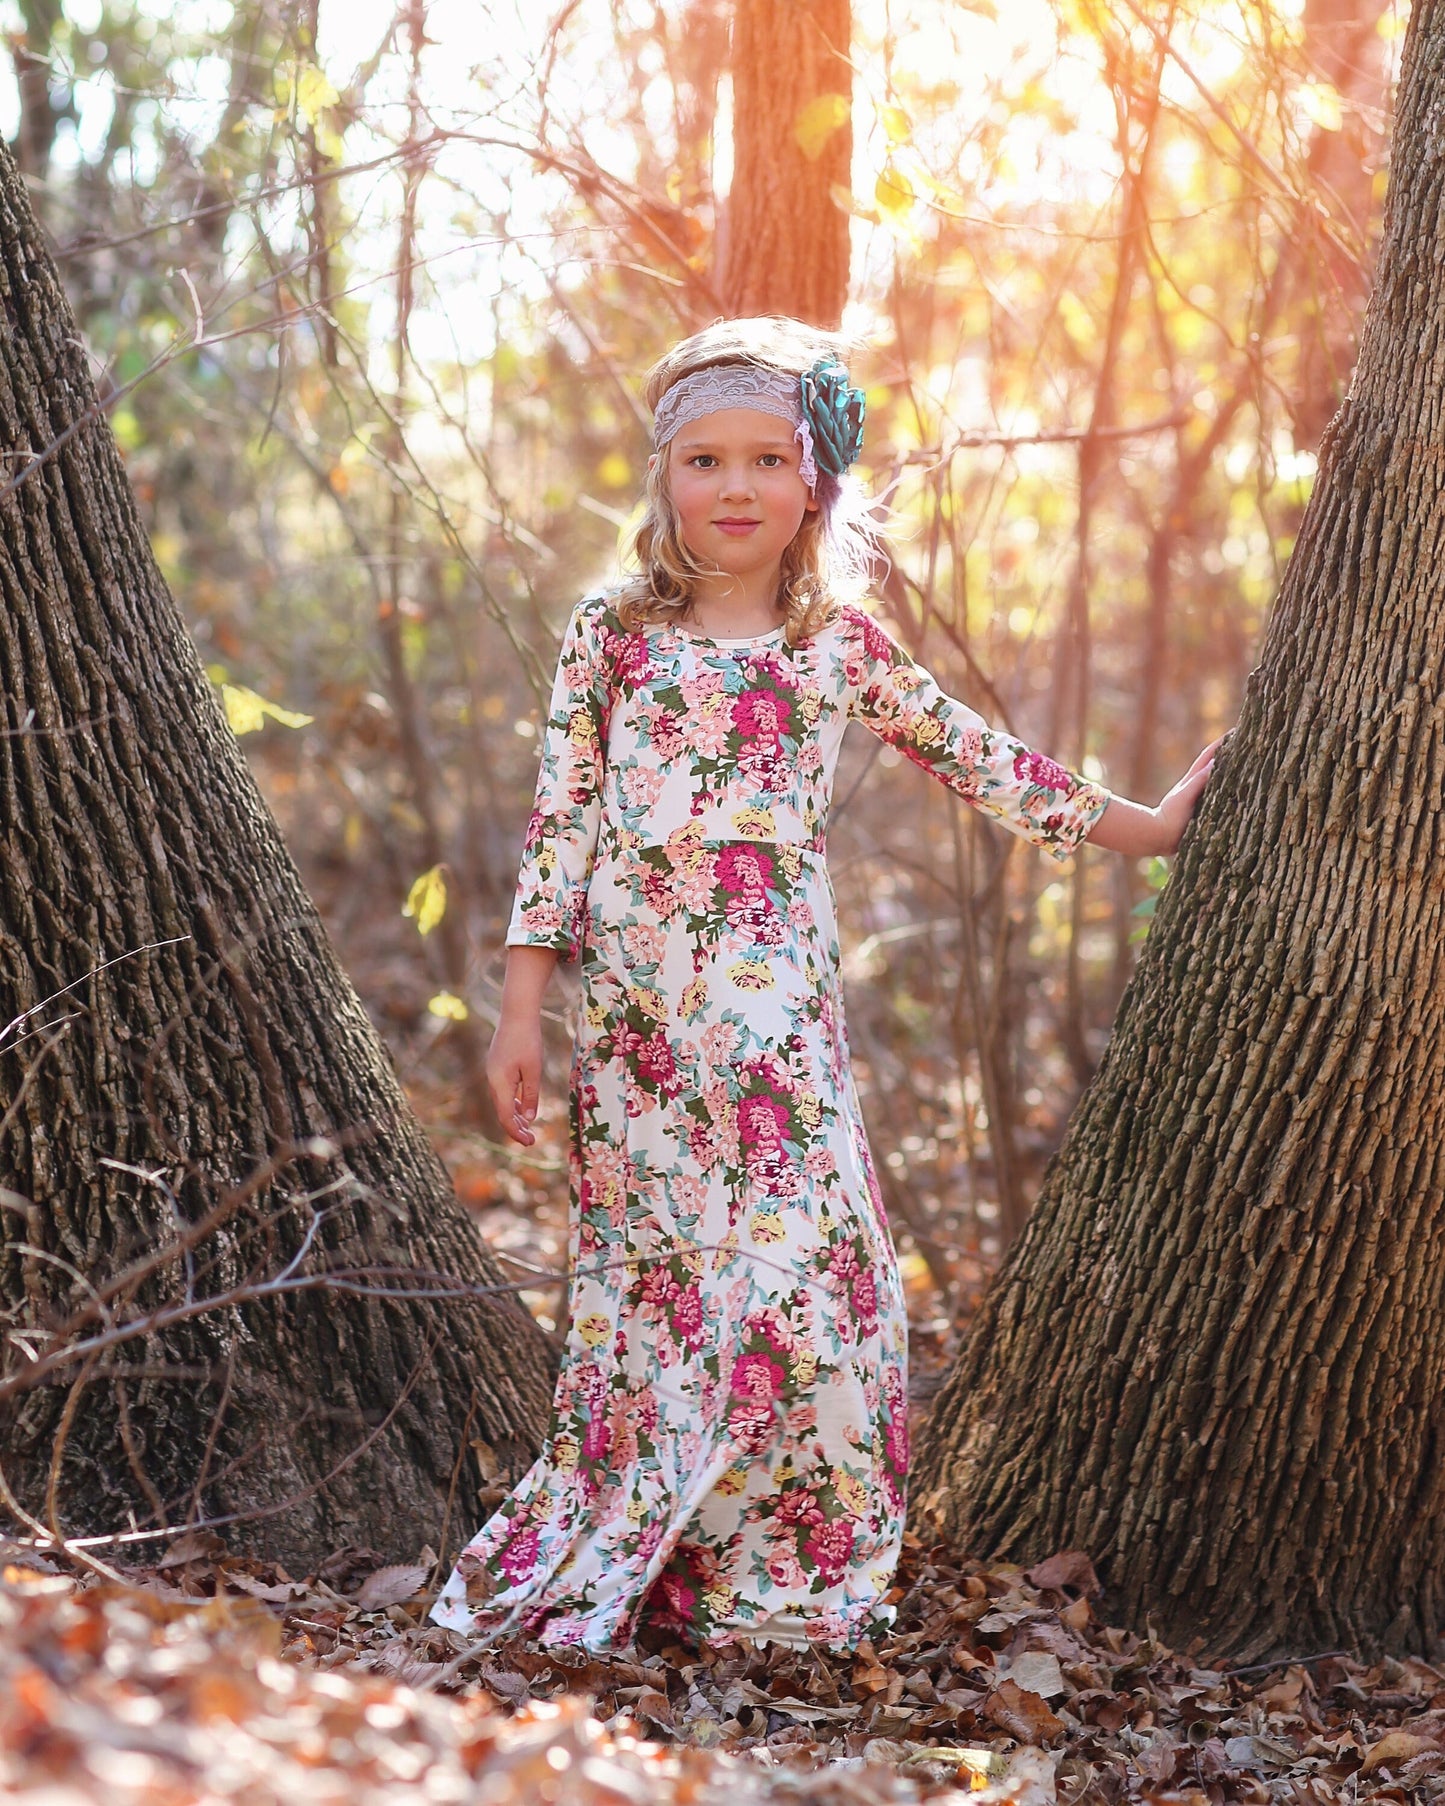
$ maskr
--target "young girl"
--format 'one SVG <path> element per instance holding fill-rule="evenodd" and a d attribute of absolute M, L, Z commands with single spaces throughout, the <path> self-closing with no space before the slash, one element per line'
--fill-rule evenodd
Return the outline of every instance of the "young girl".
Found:
<path fill-rule="evenodd" d="M 510 957 L 488 1071 L 508 1133 L 531 1145 L 541 1066 L 540 999 L 557 958 L 580 959 L 584 1001 L 571 1078 L 571 1321 L 543 1454 L 461 1556 L 432 1616 L 486 1640 L 523 1629 L 547 1644 L 626 1645 L 644 1620 L 715 1645 L 743 1636 L 846 1648 L 893 1615 L 884 1604 L 902 1539 L 907 1459 L 905 1305 L 850 1072 L 825 840 L 833 773 L 845 725 L 855 719 L 1013 831 L 1063 860 L 1084 838 L 1131 855 L 1172 852 L 1210 768 L 1210 747 L 1155 810 L 1115 797 L 998 731 L 940 689 L 854 600 L 867 570 L 868 534 L 846 471 L 860 452 L 863 406 L 829 336 L 784 319 L 723 322 L 680 344 L 649 373 L 645 393 L 656 423 L 635 577 L 616 594 L 582 602 L 565 636 L 509 938 Z"/>

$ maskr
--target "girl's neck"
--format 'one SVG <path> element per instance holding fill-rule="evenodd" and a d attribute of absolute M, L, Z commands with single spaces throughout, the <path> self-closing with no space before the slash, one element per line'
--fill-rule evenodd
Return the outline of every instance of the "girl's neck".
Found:
<path fill-rule="evenodd" d="M 765 582 L 754 582 L 748 578 L 720 574 L 697 580 L 686 618 L 691 625 L 711 638 L 744 637 L 769 632 L 783 622 L 783 613 L 778 600 L 779 583 L 777 573 Z"/>

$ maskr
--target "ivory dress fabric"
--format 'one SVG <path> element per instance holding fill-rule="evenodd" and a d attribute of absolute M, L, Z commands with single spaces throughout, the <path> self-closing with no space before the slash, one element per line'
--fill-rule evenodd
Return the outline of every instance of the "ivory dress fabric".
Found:
<path fill-rule="evenodd" d="M 850 608 L 805 644 L 790 649 L 781 630 L 746 640 L 707 640 L 670 627 L 625 633 L 606 597 L 576 609 L 562 651 L 508 942 L 580 956 L 584 1006 L 572 1068 L 570 1324 L 543 1454 L 461 1556 L 432 1616 L 480 1638 L 524 1630 L 547 1644 L 623 1647 L 644 1615 L 708 1643 L 743 1635 L 847 1647 L 883 1624 L 903 1527 L 907 1459 L 906 1327 L 903 1294 L 848 1064 L 833 897 L 823 855 L 834 771 L 845 725 L 854 718 L 1003 824 L 1064 859 L 1104 808 L 1108 794 L 1005 735 L 946 695 L 866 613 Z"/>

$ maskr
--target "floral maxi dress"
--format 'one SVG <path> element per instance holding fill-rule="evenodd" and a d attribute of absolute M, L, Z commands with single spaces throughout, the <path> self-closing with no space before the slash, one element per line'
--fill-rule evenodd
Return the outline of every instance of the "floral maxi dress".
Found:
<path fill-rule="evenodd" d="M 797 648 L 779 631 L 744 640 L 705 640 L 669 626 L 626 633 L 605 597 L 577 608 L 563 646 L 508 942 L 580 956 L 583 998 L 572 1072 L 570 1323 L 543 1454 L 461 1556 L 432 1616 L 484 1640 L 520 1629 L 548 1644 L 626 1645 L 643 1615 L 704 1642 L 748 1636 L 847 1647 L 882 1623 L 902 1533 L 907 1456 L 905 1303 L 848 1063 L 833 898 L 823 854 L 833 775 L 845 724 L 854 718 L 1008 827 L 1065 858 L 1105 807 L 1107 793 L 994 729 L 942 691 L 865 612 L 850 608 Z"/>

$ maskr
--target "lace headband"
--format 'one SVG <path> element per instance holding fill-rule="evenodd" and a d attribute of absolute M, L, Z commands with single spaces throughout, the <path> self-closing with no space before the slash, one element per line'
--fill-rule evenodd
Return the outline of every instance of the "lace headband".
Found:
<path fill-rule="evenodd" d="M 737 364 L 713 366 L 691 373 L 669 388 L 655 409 L 653 433 L 656 449 L 663 449 L 683 426 L 714 412 L 739 407 L 765 413 L 790 423 L 802 448 L 799 472 L 810 491 L 815 491 L 820 470 L 836 478 L 849 468 L 861 450 L 866 402 L 862 391 L 851 387 L 847 369 L 835 359 L 824 358 L 802 377 L 755 365 Z"/>

